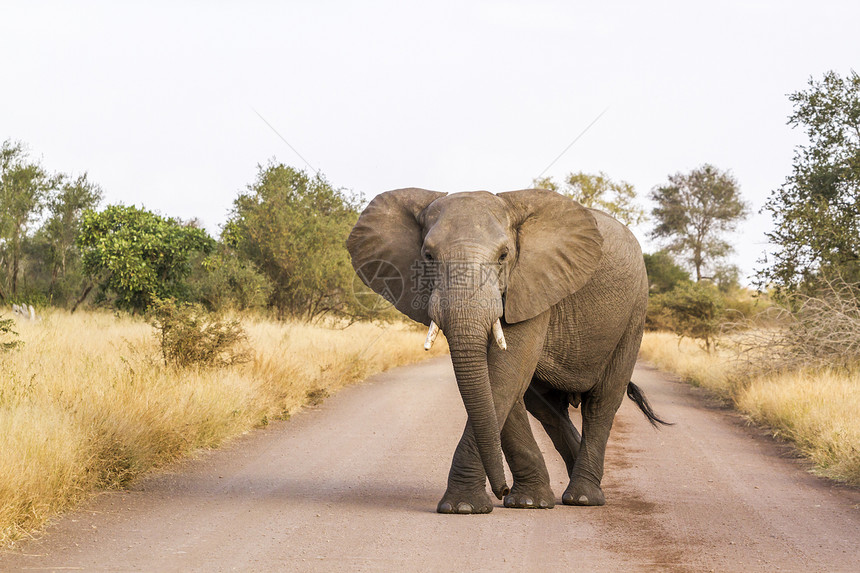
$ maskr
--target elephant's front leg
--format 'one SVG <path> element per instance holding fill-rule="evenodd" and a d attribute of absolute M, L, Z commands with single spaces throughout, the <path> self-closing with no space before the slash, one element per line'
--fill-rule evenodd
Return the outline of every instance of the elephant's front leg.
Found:
<path fill-rule="evenodd" d="M 555 497 L 550 485 L 550 480 L 543 456 L 533 436 L 523 401 L 519 399 L 514 405 L 503 428 L 501 436 L 502 447 L 514 478 L 514 484 L 509 494 L 504 499 L 504 507 L 549 509 L 555 506 Z"/>
<path fill-rule="evenodd" d="M 547 312 L 533 319 L 514 325 L 504 325 L 504 331 L 507 342 L 507 350 L 502 350 L 493 343 L 488 350 L 488 366 L 492 395 L 499 427 L 504 428 L 508 416 L 515 404 L 522 396 L 531 379 L 541 351 L 549 318 Z M 448 487 L 437 507 L 439 513 L 489 513 L 494 506 L 486 492 L 486 475 L 469 420 L 454 454 L 448 480 Z"/>
<path fill-rule="evenodd" d="M 456 513 L 469 514 L 490 513 L 494 507 L 486 490 L 486 474 L 481 461 L 471 424 L 468 421 L 454 454 L 451 467 L 449 472 L 447 489 L 437 506 L 437 512 L 448 514 Z"/>

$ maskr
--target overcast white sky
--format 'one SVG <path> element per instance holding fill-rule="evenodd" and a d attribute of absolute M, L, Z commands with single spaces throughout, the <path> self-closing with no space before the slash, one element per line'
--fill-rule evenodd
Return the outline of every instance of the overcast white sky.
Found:
<path fill-rule="evenodd" d="M 785 94 L 805 88 L 807 80 L 832 69 L 843 75 L 860 66 L 860 1 L 635 2 L 531 2 L 145 2 L 134 8 L 119 2 L 4 2 L 0 10 L 0 139 L 24 140 L 49 170 L 87 173 L 104 188 L 107 202 L 141 205 L 165 215 L 199 219 L 216 236 L 238 192 L 254 179 L 257 164 L 273 158 L 301 168 L 305 165 L 255 113 L 255 109 L 334 184 L 371 196 L 388 189 L 416 186 L 447 192 L 484 189 L 495 192 L 526 187 L 604 108 L 608 112 L 546 173 L 559 179 L 571 171 L 598 172 L 631 182 L 642 198 L 670 174 L 710 163 L 733 172 L 755 213 L 790 172 L 794 146 L 804 141 L 803 134 L 785 125 L 792 107 Z M 756 214 L 732 238 L 738 250 L 735 260 L 748 275 L 763 251 L 769 218 Z M 644 225 L 637 233 L 647 250 L 653 250 Z"/>

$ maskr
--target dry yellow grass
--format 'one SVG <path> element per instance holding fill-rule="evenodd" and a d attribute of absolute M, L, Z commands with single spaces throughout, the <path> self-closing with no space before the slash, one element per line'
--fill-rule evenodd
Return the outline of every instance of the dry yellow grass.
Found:
<path fill-rule="evenodd" d="M 820 474 L 860 486 L 860 373 L 828 370 L 805 370 L 760 376 L 744 379 L 731 352 L 719 351 L 709 355 L 692 341 L 686 340 L 679 345 L 677 335 L 665 333 L 646 333 L 639 356 L 660 368 L 706 388 L 729 400 L 752 420 L 771 428 L 774 434 L 793 442 L 802 453 L 814 462 Z"/>
<path fill-rule="evenodd" d="M 823 475 L 860 485 L 860 385 L 860 373 L 824 371 L 800 371 L 757 379 L 739 392 L 736 401 L 738 408 L 756 421 L 774 429 L 774 433 L 795 443 L 800 451 L 814 462 Z"/>
<path fill-rule="evenodd" d="M 731 358 L 718 349 L 709 354 L 689 338 L 681 339 L 675 334 L 662 332 L 649 332 L 644 335 L 639 355 L 661 370 L 671 372 L 696 385 L 704 387 L 724 397 L 728 397 L 730 389 L 729 379 Z"/>
<path fill-rule="evenodd" d="M 389 368 L 425 358 L 423 330 L 397 325 L 384 328 L 362 322 L 345 329 L 259 320 L 244 321 L 255 358 L 249 363 L 224 369 L 174 369 L 161 364 L 152 328 L 140 320 L 97 313 L 71 315 L 57 311 L 37 323 L 23 322 L 15 325 L 25 343 L 22 349 L 0 354 L 0 547 L 32 531 L 50 518 L 101 487 L 121 486 L 142 472 L 199 449 L 213 447 L 272 418 L 283 417 L 345 385 Z M 441 337 L 431 354 L 442 354 L 448 349 Z"/>

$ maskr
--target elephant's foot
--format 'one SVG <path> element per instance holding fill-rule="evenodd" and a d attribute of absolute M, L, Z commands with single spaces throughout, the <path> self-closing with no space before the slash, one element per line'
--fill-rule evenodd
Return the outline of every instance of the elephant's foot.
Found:
<path fill-rule="evenodd" d="M 484 489 L 468 493 L 447 491 L 437 506 L 437 512 L 445 514 L 481 514 L 490 513 L 493 508 L 490 498 Z"/>
<path fill-rule="evenodd" d="M 600 486 L 583 479 L 575 479 L 569 484 L 562 497 L 562 500 L 565 505 L 590 506 L 601 506 L 605 504 L 605 496 Z"/>
<path fill-rule="evenodd" d="M 505 496 L 504 501 L 504 506 L 509 508 L 549 509 L 554 507 L 555 503 L 555 499 L 554 494 L 548 485 L 536 486 L 527 486 L 515 483 L 509 495 Z"/>

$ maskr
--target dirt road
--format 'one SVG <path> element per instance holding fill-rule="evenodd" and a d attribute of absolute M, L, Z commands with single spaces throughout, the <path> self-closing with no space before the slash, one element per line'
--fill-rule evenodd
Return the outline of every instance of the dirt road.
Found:
<path fill-rule="evenodd" d="M 677 425 L 654 432 L 629 399 L 619 412 L 609 445 L 604 486 L 608 502 L 602 509 L 561 506 L 559 498 L 567 483 L 563 464 L 539 426 L 534 430 L 547 459 L 559 505 L 553 510 L 496 509 L 487 516 L 446 516 L 433 512 L 444 489 L 449 461 L 466 419 L 448 358 L 442 358 L 383 374 L 326 400 L 321 406 L 242 438 L 226 448 L 142 481 L 131 491 L 104 494 L 52 526 L 42 540 L 24 543 L 0 557 L 0 570 L 213 571 L 742 571 L 860 571 L 860 491 L 833 486 L 805 472 L 805 466 L 760 433 L 744 426 L 737 416 L 708 402 L 698 392 L 647 367 L 639 366 L 633 378 L 646 392 L 657 412 Z"/>

